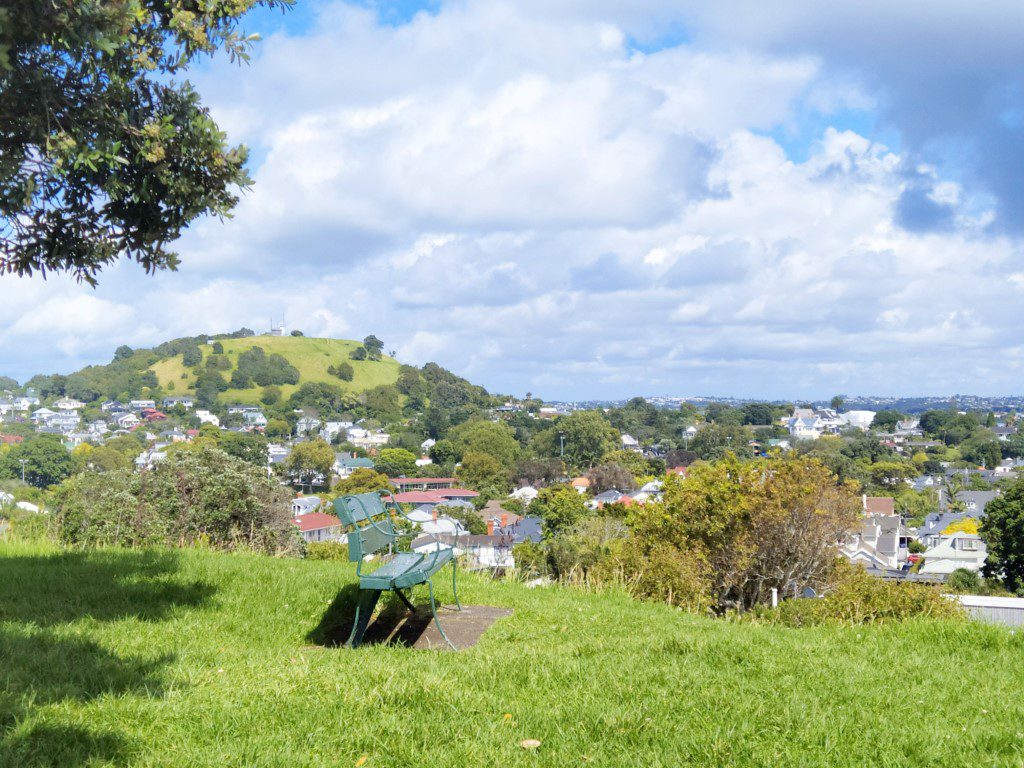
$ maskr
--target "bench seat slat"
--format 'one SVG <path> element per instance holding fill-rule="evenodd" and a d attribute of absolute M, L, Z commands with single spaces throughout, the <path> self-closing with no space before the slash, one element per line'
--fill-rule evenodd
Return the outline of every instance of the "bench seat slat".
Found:
<path fill-rule="evenodd" d="M 385 590 L 400 589 L 423 583 L 450 561 L 453 556 L 453 550 L 445 549 L 438 552 L 436 558 L 434 553 L 399 553 L 388 562 L 372 573 L 364 575 L 360 578 L 360 588 Z"/>

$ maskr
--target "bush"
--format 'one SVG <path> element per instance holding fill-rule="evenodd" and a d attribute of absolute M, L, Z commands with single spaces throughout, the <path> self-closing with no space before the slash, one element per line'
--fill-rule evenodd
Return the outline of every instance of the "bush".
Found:
<path fill-rule="evenodd" d="M 761 611 L 758 616 L 788 626 L 808 626 L 822 624 L 847 624 L 854 625 L 896 622 L 918 617 L 948 619 L 962 618 L 966 615 L 958 603 L 943 596 L 939 587 L 920 583 L 888 581 L 870 575 L 862 567 L 839 560 L 835 573 L 835 586 L 825 597 L 818 599 L 794 599 L 783 602 L 777 610 Z"/>
<path fill-rule="evenodd" d="M 306 558 L 310 560 L 337 561 L 347 561 L 349 558 L 348 544 L 335 541 L 324 541 L 322 542 L 311 542 L 306 544 Z"/>
<path fill-rule="evenodd" d="M 289 495 L 280 485 L 266 477 L 265 469 L 206 445 L 170 455 L 152 470 L 142 474 L 129 470 L 80 474 L 69 479 L 54 490 L 52 502 L 54 528 L 62 543 L 87 547 L 114 545 L 128 546 L 205 544 L 222 549 L 244 548 L 271 553 L 298 552 L 302 545 L 290 516 Z"/>
<path fill-rule="evenodd" d="M 945 584 L 949 591 L 959 593 L 975 593 L 979 590 L 981 583 L 979 574 L 966 568 L 958 568 L 951 573 L 947 578 Z"/>

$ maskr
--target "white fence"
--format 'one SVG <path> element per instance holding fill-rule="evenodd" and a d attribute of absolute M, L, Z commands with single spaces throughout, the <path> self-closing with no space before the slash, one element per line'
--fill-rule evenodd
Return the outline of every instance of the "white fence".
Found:
<path fill-rule="evenodd" d="M 1014 626 L 1024 625 L 1024 598 L 995 597 L 968 595 L 950 595 L 955 599 L 959 600 L 972 618 L 988 622 Z"/>

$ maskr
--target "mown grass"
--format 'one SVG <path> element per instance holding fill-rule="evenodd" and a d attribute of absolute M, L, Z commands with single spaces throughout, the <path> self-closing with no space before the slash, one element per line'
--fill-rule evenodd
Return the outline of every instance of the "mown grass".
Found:
<path fill-rule="evenodd" d="M 476 647 L 456 654 L 371 645 L 355 651 L 311 644 L 334 618 L 329 609 L 339 594 L 351 598 L 353 577 L 349 564 L 184 551 L 76 553 L 16 542 L 0 544 L 1 765 L 322 766 L 365 766 L 797 766 L 1020 765 L 1024 755 L 1024 640 L 1005 629 L 976 624 L 920 622 L 885 627 L 786 629 L 694 617 L 614 593 L 600 594 L 464 579 L 463 599 L 471 603 L 512 607 L 514 615 L 495 624 Z M 518 746 L 525 737 L 542 740 L 535 752 Z"/>
<path fill-rule="evenodd" d="M 361 344 L 357 341 L 306 337 L 291 337 L 256 336 L 244 338 L 221 340 L 225 353 L 234 364 L 238 354 L 255 346 L 263 348 L 267 354 L 281 354 L 300 372 L 300 383 L 313 382 L 325 382 L 333 384 L 348 392 L 361 392 L 383 384 L 392 384 L 397 381 L 400 364 L 396 360 L 385 356 L 379 361 L 358 361 L 350 359 L 349 354 Z M 194 394 L 195 377 L 183 364 L 181 354 L 155 363 L 151 368 L 157 375 L 158 380 L 165 391 L 172 382 L 174 394 Z M 260 386 L 245 390 L 229 389 L 221 395 L 221 402 L 257 403 L 261 393 Z M 348 361 L 354 368 L 354 376 L 352 382 L 345 382 L 327 372 L 327 367 Z M 293 385 L 285 385 L 280 388 L 284 397 L 290 396 L 298 387 Z M 212 345 L 201 346 L 205 360 L 212 352 Z M 225 378 L 230 378 L 231 371 L 225 371 Z"/>

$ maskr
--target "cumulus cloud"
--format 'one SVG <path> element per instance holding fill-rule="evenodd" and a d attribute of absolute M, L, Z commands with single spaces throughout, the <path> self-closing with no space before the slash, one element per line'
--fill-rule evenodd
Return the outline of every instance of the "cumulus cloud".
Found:
<path fill-rule="evenodd" d="M 276 317 L 309 334 L 360 338 L 374 332 L 409 362 L 437 361 L 495 390 L 572 397 L 715 393 L 781 397 L 823 396 L 837 391 L 888 392 L 1010 391 L 1020 376 L 1020 242 L 1005 221 L 1011 204 L 990 184 L 991 199 L 977 192 L 983 162 L 951 169 L 925 152 L 932 135 L 906 123 L 917 101 L 904 63 L 867 39 L 871 9 L 808 13 L 805 3 L 788 0 L 769 12 L 734 3 L 461 0 L 400 21 L 340 1 L 315 3 L 309 28 L 267 36 L 250 68 L 209 67 L 195 76 L 223 127 L 254 148 L 256 184 L 229 222 L 203 221 L 182 238 L 182 271 L 149 279 L 126 267 L 114 269 L 96 292 L 64 281 L 0 282 L 0 320 L 9 331 L 0 341 L 4 372 L 20 376 L 108 359 L 117 343 L 146 344 L 189 333 L 265 327 Z M 1012 68 L 987 67 L 992 55 L 1017 56 L 987 11 L 959 22 L 985 28 L 990 44 L 961 52 L 970 70 L 991 85 L 1013 76 Z M 919 6 L 915 17 L 889 8 L 896 36 L 917 21 L 922 35 L 940 41 L 954 28 Z M 898 127 L 895 143 L 842 124 L 851 110 Z M 805 134 L 807 114 L 825 115 L 797 157 L 779 136 Z M 903 46 L 948 71 L 942 56 Z M 949 134 L 977 125 L 948 118 Z"/>

